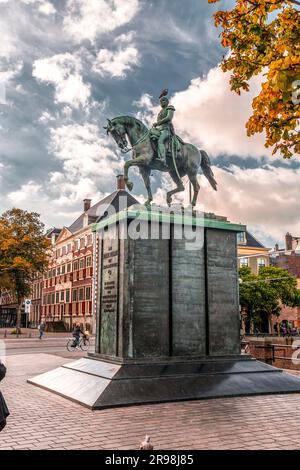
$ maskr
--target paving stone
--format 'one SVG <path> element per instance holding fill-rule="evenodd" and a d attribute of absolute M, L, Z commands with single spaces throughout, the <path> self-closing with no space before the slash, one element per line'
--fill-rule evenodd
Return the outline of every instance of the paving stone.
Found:
<path fill-rule="evenodd" d="M 27 378 L 57 367 L 69 361 L 69 359 L 49 354 L 26 354 L 26 356 L 12 355 L 7 358 L 8 375 L 0 384 L 11 413 L 7 426 L 0 434 L 0 449 L 83 449 L 136 450 L 146 434 L 150 434 L 155 450 L 231 449 L 299 449 L 300 409 L 300 394 L 274 395 L 243 397 L 148 405 L 93 411 L 26 383 Z"/>

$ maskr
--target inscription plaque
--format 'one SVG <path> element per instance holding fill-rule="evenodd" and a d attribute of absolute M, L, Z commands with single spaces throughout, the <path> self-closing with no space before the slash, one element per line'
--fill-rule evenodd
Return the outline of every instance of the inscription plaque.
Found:
<path fill-rule="evenodd" d="M 103 240 L 102 265 L 102 284 L 100 302 L 100 327 L 101 331 L 100 340 L 100 350 L 102 354 L 109 355 L 117 355 L 117 333 L 118 311 L 118 257 L 119 259 L 118 243 L 118 239 L 109 239 L 107 238 Z"/>

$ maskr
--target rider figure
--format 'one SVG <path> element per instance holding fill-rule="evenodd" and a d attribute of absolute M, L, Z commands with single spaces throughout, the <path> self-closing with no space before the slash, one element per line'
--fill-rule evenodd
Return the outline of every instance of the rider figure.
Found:
<path fill-rule="evenodd" d="M 76 323 L 75 327 L 72 334 L 73 334 L 74 339 L 74 343 L 77 349 L 78 348 L 79 348 L 80 339 L 80 335 L 84 335 L 83 331 L 81 330 L 80 323 Z"/>
<path fill-rule="evenodd" d="M 160 100 L 161 108 L 162 108 L 157 117 L 157 122 L 153 123 L 153 127 L 158 129 L 160 133 L 158 141 L 158 159 L 166 165 L 166 153 L 165 142 L 169 139 L 174 135 L 174 129 L 172 121 L 174 115 L 175 109 L 172 105 L 169 105 L 169 100 L 165 95 L 161 95 Z"/>

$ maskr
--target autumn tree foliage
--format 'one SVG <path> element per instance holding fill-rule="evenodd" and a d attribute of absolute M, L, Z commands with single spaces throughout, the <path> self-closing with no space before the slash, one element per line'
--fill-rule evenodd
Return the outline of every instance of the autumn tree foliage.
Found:
<path fill-rule="evenodd" d="M 39 213 L 24 211 L 20 209 L 14 208 L 3 213 L 0 219 L 0 289 L 7 289 L 15 299 L 18 305 L 17 314 L 17 328 L 20 329 L 21 319 L 21 308 L 25 297 L 29 295 L 31 290 L 31 283 L 33 278 L 36 273 L 42 273 L 48 264 L 48 256 L 50 243 L 44 232 L 44 225 L 40 220 Z"/>
<path fill-rule="evenodd" d="M 217 11 L 214 16 L 216 26 L 221 28 L 221 44 L 230 49 L 229 54 L 224 57 L 221 66 L 223 72 L 232 71 L 230 83 L 232 90 L 240 94 L 241 90 L 249 91 L 249 81 L 253 76 L 262 74 L 262 85 L 260 94 L 254 98 L 252 105 L 254 112 L 246 124 L 248 136 L 265 131 L 266 136 L 265 145 L 273 148 L 273 154 L 279 152 L 283 157 L 288 158 L 300 153 L 300 134 L 299 130 L 300 106 L 300 0 L 236 0 L 234 9 L 225 11 Z M 209 3 L 216 3 L 221 0 L 208 0 Z"/>

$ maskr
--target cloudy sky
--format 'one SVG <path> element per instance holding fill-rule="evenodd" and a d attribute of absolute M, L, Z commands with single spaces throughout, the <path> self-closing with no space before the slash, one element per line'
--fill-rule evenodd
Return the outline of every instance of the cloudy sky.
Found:
<path fill-rule="evenodd" d="M 82 200 L 88 196 L 95 202 L 115 189 L 115 176 L 121 171 L 124 162 L 116 147 L 102 128 L 108 118 L 124 114 L 136 115 L 149 122 L 157 110 L 158 96 L 162 88 L 168 87 L 176 112 L 175 126 L 178 134 L 209 152 L 219 186 L 217 194 L 210 188 L 202 175 L 198 176 L 201 187 L 199 201 L 207 211 L 226 215 L 232 221 L 246 223 L 251 231 L 270 248 L 277 241 L 281 243 L 287 230 L 300 237 L 299 198 L 300 163 L 296 156 L 291 162 L 272 157 L 263 144 L 263 136 L 248 139 L 244 125 L 251 110 L 251 101 L 260 88 L 261 76 L 251 81 L 251 91 L 239 97 L 229 91 L 228 76 L 217 67 L 225 51 L 219 45 L 218 31 L 213 24 L 212 15 L 216 7 L 203 0 L 51 0 L 0 0 L 0 212 L 15 206 L 25 209 L 38 211 L 47 227 L 69 225 L 82 210 Z M 152 179 L 156 203 L 162 202 L 167 188 L 172 187 L 172 181 L 154 172 Z M 145 191 L 139 176 L 133 170 L 134 194 L 140 201 L 144 201 Z M 177 202 L 187 202 L 187 190 L 185 195 L 179 195 Z M 235 2 L 223 0 L 220 7 L 229 7 Z"/>

